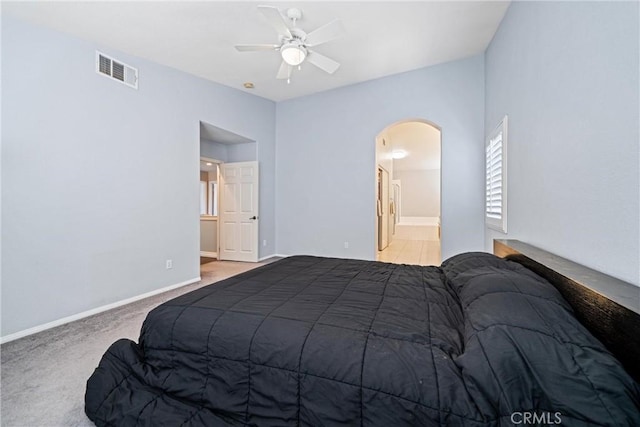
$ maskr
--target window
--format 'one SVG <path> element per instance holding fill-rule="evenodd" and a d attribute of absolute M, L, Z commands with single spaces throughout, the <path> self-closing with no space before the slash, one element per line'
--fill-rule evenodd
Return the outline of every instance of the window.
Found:
<path fill-rule="evenodd" d="M 200 181 L 200 215 L 207 215 L 207 181 Z"/>
<path fill-rule="evenodd" d="M 216 181 L 200 181 L 200 215 L 218 216 L 218 203 L 217 191 L 218 186 Z"/>
<path fill-rule="evenodd" d="M 507 116 L 505 116 L 497 127 L 488 135 L 485 146 L 486 160 L 486 198 L 485 215 L 486 225 L 490 228 L 506 233 L 507 231 L 507 184 L 506 173 L 507 169 L 506 160 L 507 130 Z"/>
<path fill-rule="evenodd" d="M 209 181 L 209 190 L 207 211 L 209 215 L 216 216 L 218 215 L 218 207 L 217 186 L 218 186 L 217 182 Z"/>

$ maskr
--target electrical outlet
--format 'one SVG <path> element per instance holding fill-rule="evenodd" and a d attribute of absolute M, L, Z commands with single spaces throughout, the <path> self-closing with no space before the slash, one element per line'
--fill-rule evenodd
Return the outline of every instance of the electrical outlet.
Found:
<path fill-rule="evenodd" d="M 173 260 L 170 259 L 166 260 L 166 269 L 172 269 L 172 261 Z"/>
<path fill-rule="evenodd" d="M 349 242 L 344 242 L 344 248 L 347 249 L 349 248 Z"/>

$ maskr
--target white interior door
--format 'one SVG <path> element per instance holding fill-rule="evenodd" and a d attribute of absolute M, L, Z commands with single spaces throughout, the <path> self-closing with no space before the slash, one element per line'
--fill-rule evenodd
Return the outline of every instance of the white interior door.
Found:
<path fill-rule="evenodd" d="M 394 209 L 392 223 L 393 223 L 392 230 L 392 235 L 395 235 L 396 225 L 400 220 L 401 195 L 401 180 L 392 180 L 392 196 L 394 205 Z"/>
<path fill-rule="evenodd" d="M 219 202 L 220 232 L 220 246 L 219 255 L 221 260 L 258 262 L 258 195 L 259 183 L 258 162 L 242 162 L 240 163 L 225 163 L 220 166 L 220 198 Z"/>

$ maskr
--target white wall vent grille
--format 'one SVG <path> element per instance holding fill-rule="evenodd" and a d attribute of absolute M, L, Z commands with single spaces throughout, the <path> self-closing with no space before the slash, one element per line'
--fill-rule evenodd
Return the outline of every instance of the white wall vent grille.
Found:
<path fill-rule="evenodd" d="M 138 88 L 138 70 L 100 52 L 96 51 L 96 72 L 110 78 L 118 81 L 136 89 Z"/>

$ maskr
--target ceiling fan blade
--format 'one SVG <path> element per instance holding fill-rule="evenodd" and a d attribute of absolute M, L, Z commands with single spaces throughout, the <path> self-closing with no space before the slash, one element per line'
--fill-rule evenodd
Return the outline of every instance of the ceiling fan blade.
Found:
<path fill-rule="evenodd" d="M 279 79 L 289 79 L 291 75 L 292 71 L 292 66 L 288 64 L 284 61 L 283 60 L 279 68 L 276 78 Z"/>
<path fill-rule="evenodd" d="M 258 8 L 265 17 L 269 23 L 278 33 L 280 35 L 287 38 L 291 38 L 292 35 L 288 27 L 284 18 L 280 12 L 278 8 L 271 6 L 258 6 Z"/>
<path fill-rule="evenodd" d="M 309 51 L 309 56 L 308 54 L 307 60 L 314 65 L 326 72 L 332 74 L 339 68 L 340 64 L 332 59 L 329 58 L 314 51 Z"/>
<path fill-rule="evenodd" d="M 335 20 L 331 22 L 322 26 L 306 35 L 305 44 L 312 47 L 319 45 L 327 42 L 342 36 L 345 32 L 342 22 L 339 20 Z"/>
<path fill-rule="evenodd" d="M 244 51 L 256 51 L 273 50 L 277 50 L 280 46 L 281 45 L 273 44 L 249 44 L 245 45 L 235 45 L 235 48 L 239 51 L 243 52 Z"/>

